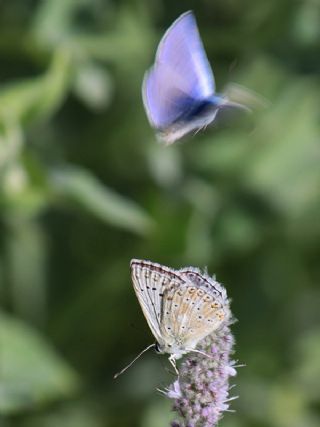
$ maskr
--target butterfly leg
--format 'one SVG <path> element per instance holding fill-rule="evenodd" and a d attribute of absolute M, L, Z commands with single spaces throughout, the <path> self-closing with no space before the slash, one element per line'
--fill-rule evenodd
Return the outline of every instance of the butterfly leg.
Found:
<path fill-rule="evenodd" d="M 168 359 L 171 364 L 173 367 L 177 375 L 179 376 L 179 372 L 176 365 L 176 360 L 173 354 L 168 358 Z"/>

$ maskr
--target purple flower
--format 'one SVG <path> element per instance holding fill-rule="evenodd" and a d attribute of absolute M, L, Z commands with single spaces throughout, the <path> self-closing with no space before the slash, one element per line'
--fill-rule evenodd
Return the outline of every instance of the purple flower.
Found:
<path fill-rule="evenodd" d="M 181 419 L 171 423 L 171 427 L 214 427 L 222 417 L 224 411 L 228 411 L 230 398 L 229 397 L 229 376 L 236 376 L 235 362 L 229 359 L 233 349 L 234 340 L 229 327 L 230 319 L 220 326 L 220 328 L 200 342 L 196 349 L 206 353 L 207 356 L 197 353 L 189 352 L 184 359 L 179 369 L 179 377 L 166 391 L 166 395 L 174 401 L 173 409 L 180 415 Z"/>

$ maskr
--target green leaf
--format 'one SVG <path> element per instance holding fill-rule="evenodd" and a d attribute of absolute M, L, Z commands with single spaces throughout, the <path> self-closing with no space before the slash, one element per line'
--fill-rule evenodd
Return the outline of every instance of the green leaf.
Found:
<path fill-rule="evenodd" d="M 50 0 L 43 0 L 39 5 L 34 15 L 33 26 L 33 35 L 41 44 L 57 45 L 66 40 L 72 32 L 74 17 L 75 15 L 86 2 L 86 0 L 66 0 L 62 1 Z"/>
<path fill-rule="evenodd" d="M 38 324 L 43 322 L 47 305 L 46 261 L 47 255 L 46 237 L 43 229 L 35 220 L 28 220 L 11 216 L 10 221 L 10 231 L 7 235 L 6 244 L 7 261 L 10 272 L 10 283 L 12 303 L 15 313 L 24 318 Z"/>
<path fill-rule="evenodd" d="M 0 91 L 0 121 L 6 122 L 10 121 L 27 123 L 34 120 L 43 119 L 53 114 L 60 105 L 64 97 L 70 82 L 70 55 L 67 49 L 61 49 L 56 51 L 48 70 L 44 75 L 9 84 Z"/>
<path fill-rule="evenodd" d="M 86 400 L 77 400 L 76 401 L 66 402 L 54 408 L 50 411 L 44 411 L 28 417 L 24 420 L 23 427 L 90 427 L 105 427 L 106 423 L 102 418 L 96 406 L 92 405 Z"/>
<path fill-rule="evenodd" d="M 86 210 L 100 219 L 112 225 L 132 231 L 139 234 L 144 234 L 150 232 L 153 225 L 153 221 L 138 205 L 103 185 L 92 175 L 86 170 L 79 168 L 70 167 L 64 169 L 56 170 L 51 176 L 52 180 L 52 184 L 57 193 L 70 199 L 76 202 Z"/>
<path fill-rule="evenodd" d="M 20 321 L 0 312 L 0 358 L 1 362 L 0 377 L 0 413 L 7 414 L 29 409 L 53 400 L 71 396 L 78 390 L 80 383 L 77 375 L 56 352 L 48 342 L 29 326 Z"/>
<path fill-rule="evenodd" d="M 320 375 L 320 367 L 319 363 L 320 357 L 320 328 L 314 328 L 314 330 L 310 330 L 302 335 L 296 342 L 297 352 L 295 374 L 299 387 L 303 392 L 311 400 L 317 401 L 320 394 L 320 385 L 319 381 Z M 315 294 L 314 298 L 319 298 L 319 294 Z"/>
<path fill-rule="evenodd" d="M 112 88 L 112 82 L 106 70 L 96 64 L 84 62 L 86 63 L 79 63 L 75 71 L 75 75 L 73 89 L 77 96 L 91 108 L 97 110 L 105 108 L 111 102 Z"/>
<path fill-rule="evenodd" d="M 264 119 L 257 128 L 255 133 L 257 140 L 263 141 L 254 159 L 248 166 L 245 179 L 250 187 L 268 197 L 272 204 L 289 217 L 295 219 L 305 215 L 318 205 L 320 193 L 320 174 L 319 170 L 320 152 L 318 141 L 318 126 L 316 89 L 313 85 L 297 79 L 293 84 L 289 85 L 282 95 L 281 99 Z"/>

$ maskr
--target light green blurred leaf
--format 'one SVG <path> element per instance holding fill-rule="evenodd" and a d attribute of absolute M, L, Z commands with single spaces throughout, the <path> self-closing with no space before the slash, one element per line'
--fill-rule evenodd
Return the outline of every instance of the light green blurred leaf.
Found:
<path fill-rule="evenodd" d="M 320 4 L 316 1 L 310 0 L 301 3 L 298 9 L 296 14 L 296 18 L 293 27 L 293 36 L 295 36 L 301 44 L 308 45 L 314 43 L 319 43 L 320 33 Z"/>
<path fill-rule="evenodd" d="M 304 215 L 319 202 L 320 194 L 320 155 L 318 115 L 317 109 L 318 97 L 315 89 L 310 84 L 306 84 L 302 81 L 295 81 L 294 84 L 290 84 L 283 93 L 281 99 L 263 119 L 256 130 L 254 137 L 262 142 L 260 149 L 255 151 L 255 155 L 247 164 L 245 180 L 248 186 L 259 192 L 270 200 L 271 204 L 275 206 L 289 217 L 294 218 Z"/>
<path fill-rule="evenodd" d="M 88 0 L 43 0 L 39 5 L 32 26 L 34 36 L 39 43 L 46 43 L 50 45 L 55 45 L 64 41 L 71 35 L 73 24 L 73 18 L 79 8 L 88 3 Z"/>
<path fill-rule="evenodd" d="M 183 174 L 181 153 L 176 146 L 172 146 L 169 150 L 164 149 L 163 145 L 155 143 L 152 140 L 147 150 L 147 159 L 150 172 L 156 182 L 160 185 L 164 187 L 173 187 L 177 185 L 181 182 Z"/>
<path fill-rule="evenodd" d="M 189 263 L 193 265 L 206 265 L 214 259 L 216 259 L 218 254 L 215 252 L 215 248 L 212 239 L 210 231 L 211 226 L 211 222 L 206 218 L 197 212 L 194 212 L 189 221 L 188 227 L 186 235 L 186 243 L 185 254 L 186 260 L 190 260 Z"/>
<path fill-rule="evenodd" d="M 316 427 L 312 420 L 309 413 L 308 413 L 306 397 L 301 389 L 295 386 L 290 380 L 284 379 L 271 387 L 270 388 L 270 406 L 269 410 L 270 418 L 270 424 L 282 427 L 298 427 L 302 426 L 309 427 Z"/>
<path fill-rule="evenodd" d="M 75 402 L 67 402 L 51 411 L 47 411 L 44 413 L 34 416 L 28 418 L 24 424 L 24 427 L 105 427 L 105 417 L 103 421 L 98 408 L 93 403 L 92 408 L 88 401 L 84 400 L 78 400 Z"/>
<path fill-rule="evenodd" d="M 295 360 L 297 365 L 295 374 L 299 385 L 306 395 L 310 397 L 310 400 L 318 401 L 317 400 L 320 394 L 320 366 L 319 362 L 320 358 L 320 329 L 316 329 L 312 331 L 309 331 L 300 338 L 297 343 L 297 355 Z M 317 295 L 318 299 L 319 301 L 319 295 Z"/>
<path fill-rule="evenodd" d="M 198 164 L 199 169 L 213 173 L 230 174 L 235 174 L 243 165 L 252 147 L 252 141 L 245 135 L 232 132 L 226 132 L 221 135 L 214 135 L 214 142 L 212 136 L 209 135 L 201 146 L 197 147 L 194 154 L 194 158 Z"/>
<path fill-rule="evenodd" d="M 0 412 L 9 414 L 23 410 L 30 409 L 56 399 L 65 398 L 72 395 L 78 390 L 80 383 L 78 376 L 55 351 L 51 346 L 40 334 L 24 323 L 3 313 L 0 313 L 0 355 L 1 359 L 0 380 Z"/>
<path fill-rule="evenodd" d="M 106 107 L 111 100 L 112 90 L 112 83 L 109 75 L 104 68 L 100 67 L 96 64 L 90 63 L 84 63 L 82 64 L 78 64 L 75 71 L 75 76 L 73 86 L 74 91 L 80 99 L 82 99 L 91 109 L 99 110 Z"/>
<path fill-rule="evenodd" d="M 111 31 L 101 35 L 87 34 L 76 36 L 73 41 L 82 51 L 85 56 L 100 60 L 109 61 L 119 64 L 126 69 L 137 68 L 142 72 L 141 67 L 151 59 L 154 38 L 154 34 L 150 27 L 149 18 L 143 7 L 137 8 L 125 7 L 120 10 L 114 25 Z"/>
<path fill-rule="evenodd" d="M 7 251 L 8 269 L 10 269 L 10 278 L 12 305 L 16 314 L 23 318 L 38 324 L 42 324 L 45 318 L 45 313 L 47 308 L 46 299 L 47 295 L 46 282 L 46 264 L 47 248 L 45 236 L 42 228 L 36 221 L 23 219 L 11 218 L 10 227 L 6 241 Z"/>
<path fill-rule="evenodd" d="M 34 78 L 27 79 L 23 81 L 12 83 L 7 86 L 0 89 L 0 123 L 9 121 L 27 123 L 34 120 L 43 119 L 53 114 L 60 105 L 67 91 L 70 81 L 70 56 L 68 50 L 60 49 L 55 52 L 48 70 L 44 75 Z"/>
<path fill-rule="evenodd" d="M 29 218 L 33 217 L 39 213 L 48 203 L 48 194 L 45 179 L 39 165 L 24 165 L 19 157 L 12 164 L 8 165 L 3 174 L 0 186 L 1 191 L 0 196 L 4 208 L 3 211 L 5 218 L 10 222 L 12 218 L 18 217 Z M 38 174 L 37 178 L 33 177 Z"/>
<path fill-rule="evenodd" d="M 137 204 L 115 192 L 102 184 L 89 172 L 80 168 L 71 167 L 54 171 L 51 176 L 51 180 L 53 187 L 58 194 L 76 202 L 86 210 L 100 219 L 112 225 L 132 231 L 139 234 L 145 234 L 151 231 L 152 226 L 154 225 L 152 219 Z"/>
<path fill-rule="evenodd" d="M 0 134 L 0 175 L 1 179 L 0 182 L 2 182 L 3 176 L 7 167 L 13 162 L 15 162 L 20 153 L 23 142 L 23 135 L 22 130 L 18 123 L 14 121 L 9 120 L 5 123 L 3 123 L 3 128 Z"/>

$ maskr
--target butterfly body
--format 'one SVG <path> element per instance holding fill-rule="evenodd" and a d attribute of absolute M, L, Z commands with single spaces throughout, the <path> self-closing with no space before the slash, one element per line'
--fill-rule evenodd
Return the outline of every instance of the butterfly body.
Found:
<path fill-rule="evenodd" d="M 199 101 L 191 100 L 185 100 L 182 110 L 183 110 L 183 114 L 169 126 L 163 129 L 159 128 L 157 132 L 159 140 L 164 141 L 168 144 L 172 143 L 193 131 L 196 133 L 200 130 L 204 129 L 213 122 L 220 108 L 226 101 L 223 97 L 213 96 L 207 99 Z"/>
<path fill-rule="evenodd" d="M 142 90 L 144 105 L 150 123 L 156 130 L 158 137 L 167 144 L 171 144 L 190 132 L 204 128 L 214 120 L 219 109 L 224 105 L 240 106 L 231 103 L 224 97 L 216 96 L 214 77 L 202 44 L 193 13 L 189 11 L 181 15 L 171 26 L 162 38 L 157 51 L 155 63 L 145 75 Z"/>
<path fill-rule="evenodd" d="M 192 267 L 176 270 L 148 261 L 133 259 L 131 263 L 132 280 L 137 297 L 150 328 L 157 342 L 157 350 L 171 355 L 172 360 L 179 359 L 185 354 L 195 349 L 199 341 L 220 327 L 223 321 L 230 317 L 228 301 L 225 290 L 220 284 L 207 275 Z"/>

